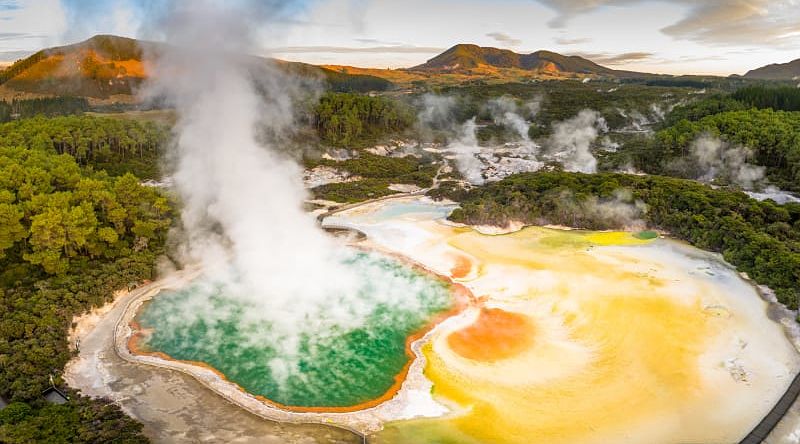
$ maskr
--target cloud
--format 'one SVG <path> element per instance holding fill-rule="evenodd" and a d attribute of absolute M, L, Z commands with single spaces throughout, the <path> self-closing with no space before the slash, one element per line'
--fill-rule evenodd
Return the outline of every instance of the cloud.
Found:
<path fill-rule="evenodd" d="M 704 43 L 728 45 L 777 45 L 786 46 L 800 38 L 800 8 L 797 0 L 722 0 L 699 2 L 695 0 L 673 0 L 669 2 L 687 9 L 683 19 L 660 30 L 665 34 L 680 39 L 684 39 Z M 647 0 L 538 0 L 555 10 L 558 14 L 548 25 L 554 28 L 563 28 L 575 16 L 588 13 L 607 6 L 622 6 L 644 2 Z"/>
<path fill-rule="evenodd" d="M 557 44 L 562 45 L 573 45 L 591 42 L 593 40 L 589 38 L 573 38 L 557 37 L 553 39 Z"/>
<path fill-rule="evenodd" d="M 619 65 L 651 59 L 654 54 L 649 52 L 630 52 L 626 53 L 617 54 L 605 53 L 577 53 L 573 54 L 589 59 L 594 62 L 603 65 Z"/>
<path fill-rule="evenodd" d="M 800 36 L 800 5 L 794 0 L 775 1 L 771 0 L 737 0 L 733 1 L 709 3 L 699 3 L 692 7 L 691 13 L 679 22 L 660 30 L 670 36 L 687 39 L 703 43 L 742 44 L 746 45 L 757 44 L 786 45 L 797 41 Z"/>
<path fill-rule="evenodd" d="M 0 32 L 0 41 L 11 40 L 27 39 L 32 38 L 42 38 L 42 36 L 23 32 Z"/>
<path fill-rule="evenodd" d="M 0 0 L 0 11 L 12 11 L 20 9 L 21 7 L 17 1 L 15 0 Z"/>
<path fill-rule="evenodd" d="M 410 45 L 398 45 L 396 46 L 349 47 L 335 46 L 292 46 L 271 48 L 270 53 L 287 54 L 314 53 L 332 53 L 336 54 L 359 53 L 421 53 L 429 53 L 438 54 L 445 50 L 445 48 L 433 47 L 421 47 Z"/>
<path fill-rule="evenodd" d="M 22 50 L 17 51 L 0 51 L 0 61 L 7 62 L 12 62 L 29 56 L 36 51 Z"/>
<path fill-rule="evenodd" d="M 388 41 L 372 38 L 357 38 L 353 40 L 363 44 L 382 46 L 402 46 L 407 44 L 403 42 L 392 41 Z"/>
<path fill-rule="evenodd" d="M 518 46 L 523 42 L 519 39 L 513 38 L 507 34 L 500 32 L 492 32 L 485 35 L 491 38 L 500 43 L 505 44 L 511 46 Z"/>

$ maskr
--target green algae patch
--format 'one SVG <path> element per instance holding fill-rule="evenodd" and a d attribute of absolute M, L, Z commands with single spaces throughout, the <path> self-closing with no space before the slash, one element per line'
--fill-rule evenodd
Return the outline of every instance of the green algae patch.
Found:
<path fill-rule="evenodd" d="M 647 231 L 642 231 L 634 234 L 634 237 L 641 240 L 651 240 L 656 239 L 660 236 L 657 232 L 650 230 L 645 230 Z"/>
<path fill-rule="evenodd" d="M 277 327 L 270 316 L 259 316 L 258 311 L 265 309 L 243 299 L 227 296 L 223 287 L 205 282 L 196 283 L 186 288 L 158 295 L 139 312 L 137 320 L 146 333 L 141 344 L 144 351 L 165 353 L 173 359 L 207 364 L 250 393 L 286 406 L 317 408 L 349 407 L 369 402 L 381 397 L 391 390 L 406 369 L 410 359 L 406 349 L 407 339 L 428 325 L 437 316 L 454 306 L 449 286 L 441 280 L 393 260 L 373 254 L 356 253 L 348 265 L 360 270 L 367 268 L 360 295 L 364 301 L 377 301 L 366 316 L 353 327 L 336 327 L 320 331 L 313 328 L 318 320 L 312 319 L 289 334 Z M 386 291 L 387 284 L 404 295 L 405 299 L 397 301 L 372 296 L 375 292 Z M 329 303 L 336 304 L 340 299 L 332 297 Z M 331 306 L 331 310 L 343 308 Z"/>

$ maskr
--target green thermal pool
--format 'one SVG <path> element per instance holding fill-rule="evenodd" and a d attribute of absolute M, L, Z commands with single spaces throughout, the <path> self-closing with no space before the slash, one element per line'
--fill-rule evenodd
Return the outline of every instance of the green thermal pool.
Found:
<path fill-rule="evenodd" d="M 406 339 L 426 326 L 434 316 L 448 310 L 453 303 L 448 285 L 441 280 L 386 257 L 370 253 L 355 253 L 347 264 L 360 270 L 369 269 L 361 288 L 361 301 L 375 301 L 366 317 L 354 328 L 340 328 L 324 335 L 315 334 L 312 328 L 300 331 L 291 339 L 297 343 L 292 356 L 281 356 L 286 337 L 275 330 L 268 316 L 253 315 L 263 308 L 241 299 L 227 296 L 224 287 L 202 279 L 183 289 L 163 292 L 144 305 L 136 319 L 145 333 L 140 345 L 143 351 L 164 353 L 177 360 L 201 362 L 216 369 L 248 392 L 287 406 L 314 407 L 350 407 L 379 398 L 390 390 L 409 360 L 406 350 Z M 387 281 L 394 290 L 404 292 L 400 302 L 374 294 L 387 289 Z"/>

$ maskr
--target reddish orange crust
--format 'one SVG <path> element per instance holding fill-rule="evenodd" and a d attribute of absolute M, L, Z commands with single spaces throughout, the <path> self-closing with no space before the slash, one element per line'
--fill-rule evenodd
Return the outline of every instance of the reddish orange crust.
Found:
<path fill-rule="evenodd" d="M 380 397 L 351 406 L 329 407 L 292 406 L 279 403 L 260 395 L 251 394 L 234 382 L 227 379 L 223 373 L 207 364 L 202 362 L 183 360 L 177 360 L 162 352 L 145 351 L 140 343 L 146 333 L 137 322 L 133 321 L 129 324 L 133 331 L 127 343 L 128 348 L 131 354 L 156 357 L 169 361 L 179 362 L 207 369 L 215 373 L 219 378 L 232 384 L 240 391 L 251 395 L 263 402 L 282 410 L 299 413 L 349 413 L 374 407 L 393 398 L 400 389 L 407 376 L 415 356 L 411 346 L 415 341 L 423 337 L 440 322 L 463 311 L 467 306 L 475 304 L 476 300 L 468 288 L 458 283 L 454 283 L 450 277 L 439 275 L 416 263 L 411 262 L 411 267 L 433 275 L 449 284 L 455 301 L 453 308 L 436 316 L 421 329 L 415 332 L 406 339 L 405 346 L 405 353 L 408 358 L 402 370 L 395 376 L 393 385 Z M 408 263 L 407 259 L 394 255 Z"/>
<path fill-rule="evenodd" d="M 448 345 L 451 349 L 463 357 L 478 361 L 491 362 L 508 358 L 518 355 L 532 345 L 535 332 L 535 328 L 529 319 L 523 315 L 494 308 L 482 308 L 479 316 L 474 323 L 460 330 L 454 332 L 447 336 Z"/>
<path fill-rule="evenodd" d="M 457 279 L 464 278 L 469 274 L 472 269 L 472 263 L 470 259 L 464 256 L 460 255 L 454 255 L 455 263 L 450 272 L 453 279 Z"/>

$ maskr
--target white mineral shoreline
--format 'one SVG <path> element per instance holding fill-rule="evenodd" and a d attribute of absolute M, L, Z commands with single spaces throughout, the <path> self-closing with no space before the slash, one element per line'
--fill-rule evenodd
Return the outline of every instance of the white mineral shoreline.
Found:
<path fill-rule="evenodd" d="M 210 369 L 177 360 L 168 360 L 153 356 L 133 354 L 127 344 L 134 332 L 130 324 L 143 304 L 163 290 L 172 288 L 168 285 L 155 287 L 130 301 L 123 314 L 117 322 L 114 334 L 115 347 L 118 355 L 127 361 L 180 371 L 193 377 L 202 384 L 229 401 L 265 419 L 279 422 L 333 424 L 361 434 L 367 434 L 380 430 L 384 422 L 406 418 L 410 402 L 420 393 L 430 393 L 432 384 L 422 375 L 426 360 L 420 349 L 433 333 L 433 329 L 421 338 L 412 343 L 411 348 L 415 356 L 400 390 L 389 400 L 374 407 L 352 412 L 340 413 L 295 412 L 287 411 L 263 401 L 248 393 L 234 383 L 225 379 Z"/>
<path fill-rule="evenodd" d="M 126 361 L 180 371 L 193 377 L 203 385 L 232 403 L 262 418 L 274 421 L 290 423 L 314 423 L 339 426 L 363 435 L 380 430 L 385 422 L 427 416 L 441 416 L 449 410 L 434 401 L 430 394 L 433 385 L 423 374 L 426 361 L 421 349 L 441 323 L 433 326 L 425 335 L 411 343 L 410 347 L 414 355 L 407 374 L 400 388 L 392 398 L 376 406 L 351 412 L 292 412 L 257 398 L 211 369 L 181 361 L 164 359 L 160 357 L 133 353 L 128 346 L 130 340 L 135 333 L 131 325 L 142 305 L 164 290 L 180 288 L 201 274 L 199 269 L 184 272 L 179 272 L 141 288 L 133 298 L 129 300 L 122 314 L 116 322 L 114 330 L 114 345 L 117 354 Z M 415 267 L 426 268 L 412 260 L 381 249 L 368 247 L 397 258 Z M 89 330 L 81 324 L 91 322 L 92 318 L 87 316 L 77 320 L 76 330 Z"/>

